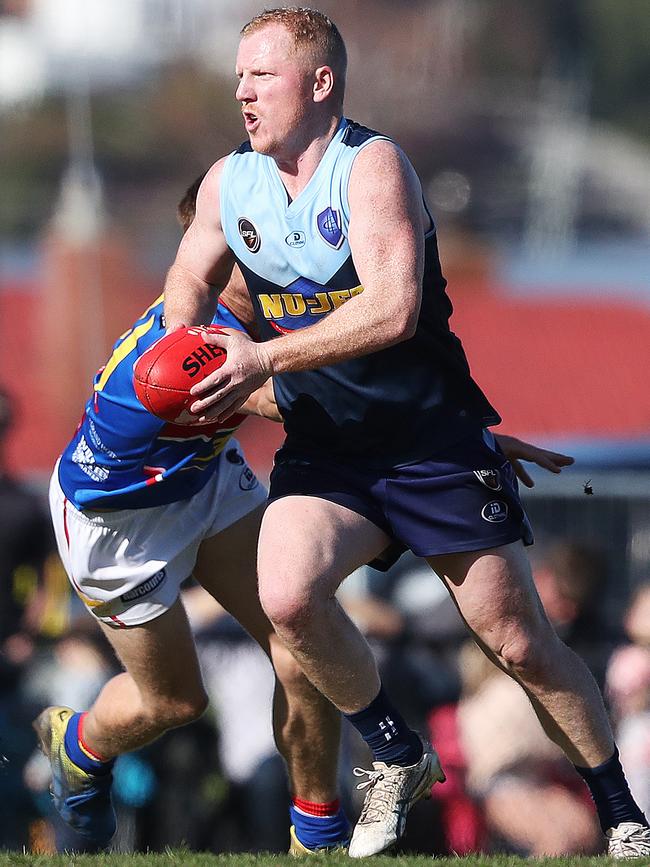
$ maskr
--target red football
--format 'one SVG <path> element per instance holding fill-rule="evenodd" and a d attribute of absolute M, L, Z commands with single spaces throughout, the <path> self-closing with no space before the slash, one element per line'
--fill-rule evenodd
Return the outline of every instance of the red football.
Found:
<path fill-rule="evenodd" d="M 226 351 L 205 342 L 203 332 L 224 333 L 218 326 L 187 327 L 169 333 L 154 343 L 134 364 L 134 384 L 136 396 L 147 410 L 161 419 L 179 424 L 196 423 L 196 417 L 189 412 L 189 408 L 196 398 L 190 394 L 190 388 L 209 374 L 221 367 L 226 359 Z"/>

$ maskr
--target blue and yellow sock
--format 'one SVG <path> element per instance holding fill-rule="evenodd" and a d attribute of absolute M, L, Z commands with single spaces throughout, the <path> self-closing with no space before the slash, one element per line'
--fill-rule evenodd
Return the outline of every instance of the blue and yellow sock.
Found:
<path fill-rule="evenodd" d="M 292 796 L 290 810 L 291 822 L 295 829 L 296 836 L 302 845 L 309 849 L 325 849 L 348 845 L 350 836 L 350 824 L 340 805 L 339 799 L 326 803 L 311 802 Z"/>
<path fill-rule="evenodd" d="M 69 719 L 64 738 L 64 744 L 66 753 L 72 762 L 85 772 L 96 776 L 107 774 L 111 772 L 115 759 L 106 760 L 94 752 L 85 744 L 83 736 L 83 721 L 86 715 L 85 713 L 76 713 Z"/>

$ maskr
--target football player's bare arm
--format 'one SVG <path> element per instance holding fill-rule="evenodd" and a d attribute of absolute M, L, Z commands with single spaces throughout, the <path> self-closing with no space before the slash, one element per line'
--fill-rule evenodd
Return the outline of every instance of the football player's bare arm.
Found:
<path fill-rule="evenodd" d="M 356 270 L 363 290 L 314 326 L 284 336 L 265 345 L 271 372 L 298 371 L 331 364 L 380 350 L 413 336 L 417 323 L 421 299 L 424 258 L 425 215 L 420 184 L 415 172 L 401 150 L 389 141 L 378 141 L 369 145 L 356 157 L 351 174 L 348 193 L 350 208 L 349 241 Z"/>
<path fill-rule="evenodd" d="M 174 262 L 167 275 L 164 290 L 165 295 L 164 308 L 168 330 L 172 330 L 181 324 L 190 325 L 206 324 L 211 322 L 215 312 L 218 295 L 230 278 L 234 263 L 234 258 L 226 243 L 220 222 L 219 185 L 224 159 L 218 162 L 210 169 L 202 183 L 197 196 L 195 218 L 182 239 Z"/>

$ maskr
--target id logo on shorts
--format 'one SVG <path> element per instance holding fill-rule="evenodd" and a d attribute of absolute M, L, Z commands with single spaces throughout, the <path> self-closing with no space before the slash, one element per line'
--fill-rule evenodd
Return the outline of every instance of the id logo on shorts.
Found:
<path fill-rule="evenodd" d="M 492 469 L 482 469 L 480 470 L 473 470 L 474 474 L 478 480 L 481 483 L 491 490 L 495 491 L 500 491 L 502 487 L 498 470 Z"/>
<path fill-rule="evenodd" d="M 508 508 L 507 504 L 501 501 L 491 501 L 484 506 L 481 512 L 482 519 L 492 523 L 499 523 L 505 521 L 508 516 Z"/>

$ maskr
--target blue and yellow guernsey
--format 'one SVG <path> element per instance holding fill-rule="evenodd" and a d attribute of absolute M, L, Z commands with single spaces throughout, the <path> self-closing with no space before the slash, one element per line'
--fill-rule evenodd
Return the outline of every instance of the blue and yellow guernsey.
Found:
<path fill-rule="evenodd" d="M 79 509 L 134 509 L 154 507 L 191 497 L 205 485 L 215 470 L 218 456 L 245 416 L 238 414 L 221 423 L 198 427 L 171 425 L 150 414 L 137 399 L 133 385 L 133 368 L 136 361 L 155 341 L 165 334 L 162 294 L 114 345 L 112 355 L 95 377 L 93 395 L 87 403 L 77 431 L 63 453 L 59 465 L 59 480 L 66 497 Z M 242 325 L 224 305 L 219 303 L 213 323 L 245 331 Z"/>
<path fill-rule="evenodd" d="M 421 310 L 415 337 L 373 354 L 309 371 L 274 376 L 275 395 L 286 426 L 288 445 L 338 456 L 362 456 L 364 460 L 395 465 L 421 459 L 487 425 L 499 423 L 499 416 L 474 382 L 461 344 L 447 324 L 452 311 L 438 257 L 434 223 L 425 238 L 425 269 Z M 290 201 L 273 159 L 253 151 L 247 142 L 227 158 L 221 178 L 221 217 L 226 239 L 240 266 L 250 292 L 262 339 L 266 340 L 315 323 L 362 292 L 347 239 L 349 220 L 348 182 L 355 157 L 365 147 L 384 136 L 343 118 L 311 180 L 296 198 Z"/>

